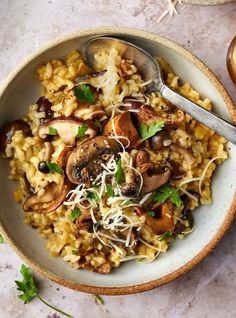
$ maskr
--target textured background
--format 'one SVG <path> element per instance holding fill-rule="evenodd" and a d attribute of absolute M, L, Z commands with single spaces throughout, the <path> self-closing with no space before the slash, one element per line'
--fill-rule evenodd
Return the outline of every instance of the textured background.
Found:
<path fill-rule="evenodd" d="M 136 0 L 122 1 L 100 0 L 37 0 L 0 0 L 0 82 L 28 54 L 53 39 L 74 30 L 104 25 L 127 26 L 138 28 L 158 33 L 171 39 L 188 49 L 205 62 L 216 73 L 236 103 L 236 89 L 232 84 L 226 71 L 225 60 L 227 49 L 231 39 L 236 34 L 236 4 L 214 7 L 203 7 L 183 5 L 178 7 L 179 14 L 172 18 L 168 17 L 158 25 L 156 21 L 165 8 L 165 0 Z M 212 254 L 208 257 L 197 267 L 184 276 L 167 285 L 146 293 L 131 296 L 103 297 L 105 301 L 105 306 L 95 304 L 93 296 L 84 294 L 67 289 L 40 278 L 39 279 L 41 294 L 49 301 L 77 317 L 108 317 L 121 318 L 132 317 L 139 318 L 143 317 L 156 318 L 196 318 L 200 317 L 229 318 L 236 317 L 235 295 L 236 291 L 236 229 L 235 221 L 230 230 Z M 9 246 L 4 244 L 0 246 L 0 318 L 16 318 L 47 317 L 54 312 L 36 300 L 26 305 L 18 299 L 14 281 L 19 275 L 19 268 L 22 262 L 13 252 Z"/>

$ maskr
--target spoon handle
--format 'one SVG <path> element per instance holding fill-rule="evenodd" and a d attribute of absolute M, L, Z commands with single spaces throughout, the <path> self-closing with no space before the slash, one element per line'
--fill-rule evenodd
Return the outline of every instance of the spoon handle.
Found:
<path fill-rule="evenodd" d="M 186 98 L 179 94 L 174 91 L 165 85 L 163 85 L 160 90 L 160 92 L 164 98 L 165 98 L 180 109 L 184 111 L 200 122 L 208 127 L 229 141 L 236 145 L 236 127 L 224 120 L 219 117 L 215 114 L 192 102 Z"/>

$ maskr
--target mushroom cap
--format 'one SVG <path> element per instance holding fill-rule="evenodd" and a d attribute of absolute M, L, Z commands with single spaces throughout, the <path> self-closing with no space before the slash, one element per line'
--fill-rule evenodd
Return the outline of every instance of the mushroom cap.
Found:
<path fill-rule="evenodd" d="M 104 128 L 103 133 L 105 135 L 110 135 L 115 134 L 115 135 L 124 137 L 128 138 L 128 139 L 130 143 L 128 149 L 132 149 L 135 148 L 140 138 L 138 133 L 132 122 L 129 110 L 116 116 L 108 121 Z M 121 137 L 120 141 L 126 146 L 128 145 L 128 141 L 125 139 L 123 139 Z M 114 125 L 115 131 L 114 133 L 113 129 L 113 125 Z"/>
<path fill-rule="evenodd" d="M 92 121 L 88 120 L 83 120 L 76 117 L 68 117 L 60 116 L 62 117 L 57 117 L 50 120 L 40 126 L 38 133 L 41 138 L 45 139 L 49 133 L 49 127 L 51 127 L 57 130 L 57 132 L 61 139 L 64 143 L 70 145 L 74 145 L 76 140 L 76 136 L 78 132 L 78 128 L 82 126 L 87 126 L 88 128 L 85 132 L 85 133 L 89 138 L 93 138 L 96 134 L 97 132 L 97 128 Z"/>
<path fill-rule="evenodd" d="M 155 172 L 155 170 L 152 174 L 152 169 L 150 172 L 148 171 L 143 174 L 142 173 L 143 179 L 143 186 L 141 192 L 142 195 L 151 192 L 155 190 L 161 186 L 165 184 L 169 181 L 171 175 L 171 171 L 170 168 L 166 167 L 163 168 L 165 169 L 159 172 Z"/>
<path fill-rule="evenodd" d="M 104 136 L 98 136 L 96 137 L 85 141 L 81 144 L 69 155 L 66 166 L 66 173 L 68 178 L 71 182 L 75 184 L 79 184 L 84 182 L 91 181 L 99 174 L 104 170 L 100 163 L 105 163 L 113 155 L 117 155 L 120 149 L 119 144 L 114 140 L 108 137 Z"/>

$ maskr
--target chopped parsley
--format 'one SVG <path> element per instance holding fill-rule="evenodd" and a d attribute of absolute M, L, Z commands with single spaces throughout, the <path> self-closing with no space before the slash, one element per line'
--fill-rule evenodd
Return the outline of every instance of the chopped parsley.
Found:
<path fill-rule="evenodd" d="M 181 199 L 178 194 L 178 189 L 176 189 L 168 185 L 163 185 L 158 189 L 156 194 L 154 195 L 152 199 L 154 202 L 158 202 L 162 204 L 169 198 L 170 198 L 171 202 L 177 206 L 178 207 L 180 207 L 183 203 Z"/>
<path fill-rule="evenodd" d="M 127 200 L 126 202 L 125 200 L 125 205 L 129 206 L 130 205 L 135 204 L 135 202 L 131 200 Z"/>
<path fill-rule="evenodd" d="M 38 293 L 38 288 L 35 281 L 33 276 L 28 268 L 23 264 L 22 265 L 20 271 L 20 272 L 22 276 L 22 280 L 20 281 L 15 281 L 17 288 L 18 291 L 23 292 L 18 296 L 25 304 L 29 302 L 35 297 L 36 297 L 42 302 L 49 307 L 54 310 L 69 318 L 73 318 L 73 316 L 68 314 L 61 310 L 51 305 L 42 298 Z"/>
<path fill-rule="evenodd" d="M 0 244 L 3 244 L 4 243 L 4 239 L 1 233 L 0 236 Z"/>
<path fill-rule="evenodd" d="M 77 255 L 78 253 L 78 249 L 73 249 L 72 252 L 73 255 Z"/>
<path fill-rule="evenodd" d="M 93 192 L 89 192 L 91 193 L 88 193 L 87 197 L 93 199 L 97 202 L 101 201 L 100 200 L 100 198 L 97 193 Z"/>
<path fill-rule="evenodd" d="M 89 86 L 84 84 L 81 84 L 76 87 L 73 88 L 73 91 L 75 95 L 79 100 L 90 103 L 94 103 L 95 101 L 95 99 Z"/>
<path fill-rule="evenodd" d="M 88 126 L 87 125 L 83 125 L 78 127 L 78 131 L 76 135 L 77 138 L 81 138 L 81 137 L 85 136 L 85 132 L 88 130 Z"/>
<path fill-rule="evenodd" d="M 57 129 L 53 127 L 49 127 L 49 135 L 57 135 L 58 133 Z"/>
<path fill-rule="evenodd" d="M 73 223 L 75 223 L 76 219 L 81 215 L 81 210 L 79 208 L 75 208 L 75 209 L 71 211 L 70 218 Z"/>
<path fill-rule="evenodd" d="M 117 169 L 115 175 L 115 179 L 118 184 L 122 183 L 124 180 L 124 172 L 123 172 L 121 159 L 119 159 L 117 163 Z"/>
<path fill-rule="evenodd" d="M 167 240 L 170 236 L 170 234 L 167 230 L 167 232 L 165 232 L 159 237 L 159 241 Z"/>
<path fill-rule="evenodd" d="M 104 301 L 100 295 L 95 294 L 94 297 L 95 295 L 95 300 L 102 305 L 104 305 Z"/>
<path fill-rule="evenodd" d="M 147 214 L 152 217 L 154 217 L 155 216 L 155 212 L 153 211 L 147 211 Z"/>
<path fill-rule="evenodd" d="M 111 184 L 107 184 L 106 187 L 106 192 L 108 197 L 112 197 L 113 199 L 114 195 L 114 191 Z"/>
<path fill-rule="evenodd" d="M 48 161 L 46 161 L 46 164 L 48 168 L 50 173 L 59 173 L 61 174 L 63 170 L 57 163 L 52 163 Z"/>
<path fill-rule="evenodd" d="M 160 122 L 151 122 L 151 124 L 149 126 L 143 123 L 140 126 L 139 131 L 142 139 L 140 140 L 143 141 L 153 136 L 158 132 L 162 130 L 162 129 L 165 125 L 163 121 L 158 121 Z"/>

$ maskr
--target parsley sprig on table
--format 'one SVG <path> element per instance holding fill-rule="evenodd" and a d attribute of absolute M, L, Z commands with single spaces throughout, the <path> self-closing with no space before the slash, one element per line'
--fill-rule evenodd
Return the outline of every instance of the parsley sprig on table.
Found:
<path fill-rule="evenodd" d="M 17 288 L 18 291 L 22 292 L 19 296 L 19 297 L 25 304 L 29 302 L 35 297 L 36 297 L 42 302 L 49 307 L 65 316 L 70 318 L 74 318 L 73 316 L 51 305 L 42 298 L 38 293 L 38 288 L 35 281 L 33 276 L 28 268 L 23 264 L 22 265 L 20 271 L 23 279 L 20 281 L 15 281 Z"/>
<path fill-rule="evenodd" d="M 90 103 L 94 103 L 95 101 L 95 99 L 89 86 L 84 84 L 81 84 L 76 87 L 73 88 L 73 91 L 75 95 L 79 100 Z"/>
<path fill-rule="evenodd" d="M 151 124 L 149 126 L 143 123 L 140 126 L 139 131 L 142 139 L 140 140 L 143 141 L 155 135 L 155 134 L 163 129 L 165 125 L 163 121 L 158 121 L 160 122 L 151 122 Z"/>
<path fill-rule="evenodd" d="M 171 202 L 177 206 L 178 207 L 180 207 L 183 203 L 178 193 L 178 189 L 175 189 L 175 188 L 168 185 L 164 185 L 159 188 L 158 187 L 157 193 L 153 196 L 152 200 L 155 202 L 158 202 L 162 204 L 169 198 L 170 198 Z"/>

